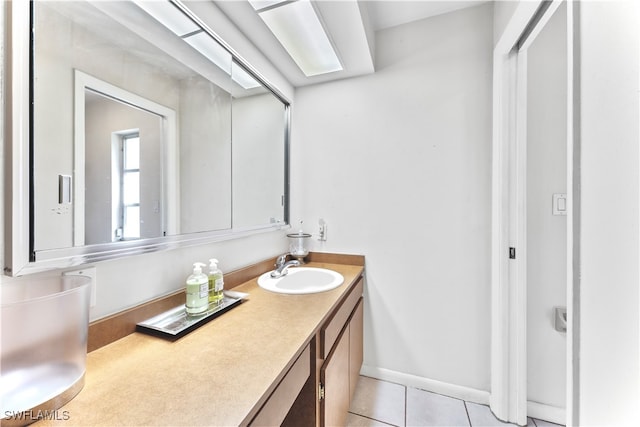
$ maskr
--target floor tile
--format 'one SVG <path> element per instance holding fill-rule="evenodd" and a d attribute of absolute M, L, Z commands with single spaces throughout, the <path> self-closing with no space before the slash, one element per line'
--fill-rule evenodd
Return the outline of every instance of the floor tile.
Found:
<path fill-rule="evenodd" d="M 470 427 L 509 427 L 517 425 L 498 420 L 488 406 L 464 401 L 457 399 L 364 376 L 360 376 L 347 420 L 347 427 L 384 427 L 395 426 L 400 427 L 407 426 Z M 527 427 L 564 427 L 564 426 L 546 421 L 528 417 L 527 422 Z"/>
<path fill-rule="evenodd" d="M 514 424 L 503 422 L 496 418 L 488 406 L 469 402 L 465 402 L 470 422 L 473 427 L 483 427 L 506 426 L 517 426 Z"/>
<path fill-rule="evenodd" d="M 388 424 L 375 420 L 351 413 L 349 413 L 347 418 L 346 427 L 388 427 L 392 424 Z"/>
<path fill-rule="evenodd" d="M 406 422 L 407 426 L 438 426 L 442 427 L 449 426 L 469 426 L 469 421 L 465 407 L 464 401 L 412 388 L 407 388 L 407 399 Z"/>
<path fill-rule="evenodd" d="M 404 426 L 405 415 L 405 386 L 378 380 L 368 377 L 360 376 L 351 405 L 350 412 L 361 416 L 397 426 Z"/>
<path fill-rule="evenodd" d="M 554 423 L 538 419 L 533 419 L 534 422 L 537 427 L 561 427 L 561 425 L 559 424 Z"/>

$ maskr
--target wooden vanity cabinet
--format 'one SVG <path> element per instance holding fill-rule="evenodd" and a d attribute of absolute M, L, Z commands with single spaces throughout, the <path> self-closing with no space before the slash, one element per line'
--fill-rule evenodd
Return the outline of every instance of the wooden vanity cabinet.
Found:
<path fill-rule="evenodd" d="M 324 426 L 344 426 L 352 397 L 354 393 L 363 359 L 363 278 L 360 277 L 347 296 L 320 329 L 251 422 L 250 426 L 273 426 L 294 427 L 315 425 Z"/>
<path fill-rule="evenodd" d="M 363 281 L 361 277 L 356 285 L 344 302 L 322 329 L 320 334 L 322 361 L 320 369 L 318 393 L 319 405 L 319 422 L 321 426 L 341 426 L 345 425 L 349 407 L 354 393 L 363 359 L 363 301 L 362 297 Z"/>

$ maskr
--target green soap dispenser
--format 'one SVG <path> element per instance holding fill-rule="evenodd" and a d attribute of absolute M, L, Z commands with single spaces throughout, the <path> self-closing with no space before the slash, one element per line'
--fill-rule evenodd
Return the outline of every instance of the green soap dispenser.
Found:
<path fill-rule="evenodd" d="M 193 273 L 186 279 L 186 304 L 185 304 L 187 316 L 197 316 L 205 313 L 208 308 L 208 298 L 209 292 L 207 275 L 201 272 L 205 264 L 199 262 L 193 263 Z"/>
<path fill-rule="evenodd" d="M 210 259 L 208 278 L 209 300 L 209 304 L 215 306 L 221 304 L 223 300 L 223 291 L 224 287 L 223 274 L 221 270 L 217 267 L 218 259 Z"/>

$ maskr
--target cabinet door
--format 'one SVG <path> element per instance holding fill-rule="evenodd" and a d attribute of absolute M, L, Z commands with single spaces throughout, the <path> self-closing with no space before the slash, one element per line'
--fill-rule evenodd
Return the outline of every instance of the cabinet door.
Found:
<path fill-rule="evenodd" d="M 349 324 L 350 337 L 349 374 L 350 379 L 349 383 L 350 389 L 350 401 L 353 397 L 359 377 L 360 370 L 363 362 L 363 299 L 361 298 L 356 308 L 355 308 Z"/>
<path fill-rule="evenodd" d="M 327 427 L 340 426 L 345 426 L 346 418 L 349 409 L 350 399 L 349 377 L 348 373 L 350 364 L 349 357 L 350 337 L 348 324 L 347 324 L 333 349 L 323 365 L 320 376 L 321 382 L 324 386 L 324 398 L 321 404 L 321 421 L 322 425 Z"/>

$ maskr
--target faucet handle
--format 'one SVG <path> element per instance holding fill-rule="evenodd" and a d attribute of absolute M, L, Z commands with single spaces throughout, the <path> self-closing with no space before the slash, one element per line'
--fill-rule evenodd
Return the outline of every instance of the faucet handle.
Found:
<path fill-rule="evenodd" d="M 288 253 L 284 253 L 286 254 L 281 255 L 277 258 L 275 266 L 279 268 L 280 267 L 286 262 L 286 259 L 289 254 Z"/>

